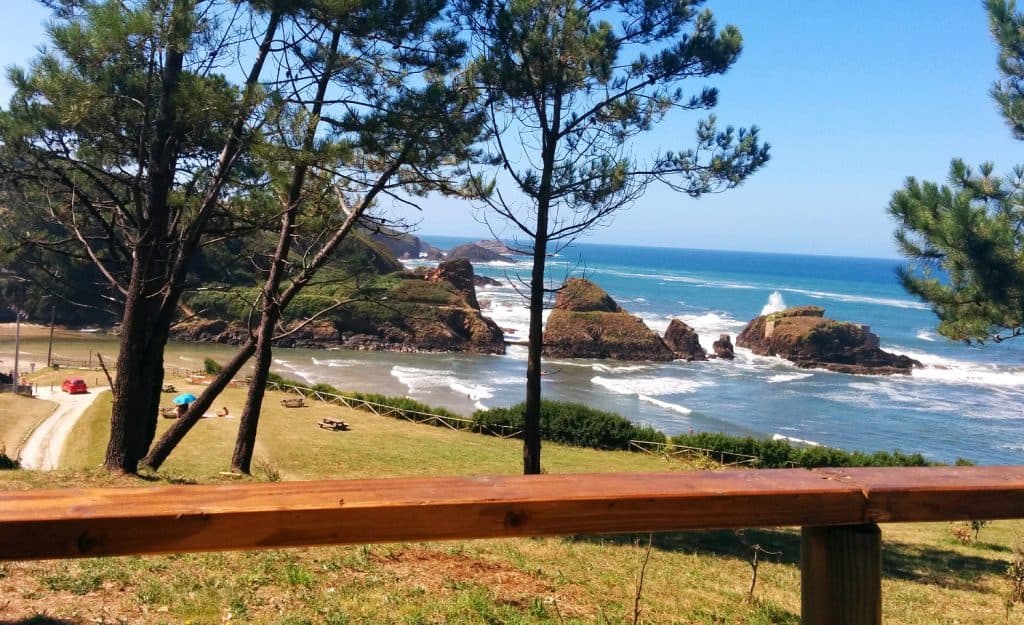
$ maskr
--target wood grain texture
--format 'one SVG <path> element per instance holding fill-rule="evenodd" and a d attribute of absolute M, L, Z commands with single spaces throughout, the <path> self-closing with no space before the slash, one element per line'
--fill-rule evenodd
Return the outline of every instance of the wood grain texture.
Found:
<path fill-rule="evenodd" d="M 881 532 L 875 523 L 851 526 L 803 528 L 801 540 L 801 625 L 882 625 L 881 581 Z"/>
<path fill-rule="evenodd" d="M 608 474 L 399 479 L 157 487 L 133 489 L 79 489 L 0 492 L 0 559 L 68 558 L 143 553 L 253 549 L 291 546 L 519 536 L 587 534 L 751 527 L 852 525 L 872 522 L 1024 517 L 1024 467 L 960 467 L 956 468 L 830 470 L 812 471 L 799 469 L 647 474 Z"/>

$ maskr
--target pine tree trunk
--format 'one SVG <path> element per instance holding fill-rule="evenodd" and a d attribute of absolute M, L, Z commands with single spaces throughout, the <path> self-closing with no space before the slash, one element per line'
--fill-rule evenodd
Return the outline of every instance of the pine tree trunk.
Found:
<path fill-rule="evenodd" d="M 176 106 L 185 51 L 169 46 L 161 76 L 161 93 L 147 167 L 148 185 L 144 214 L 140 218 L 141 233 L 133 251 L 131 276 L 125 299 L 111 419 L 111 433 L 103 468 L 117 472 L 136 473 L 139 459 L 146 453 L 150 429 L 154 428 L 159 398 L 153 391 L 159 391 L 162 380 L 162 359 L 167 336 L 156 328 L 160 314 L 159 294 L 166 271 L 168 251 L 167 230 L 170 220 L 168 200 L 176 168 L 178 142 L 175 134 Z"/>
<path fill-rule="evenodd" d="M 541 472 L 540 458 L 541 446 L 540 429 L 543 334 L 543 315 L 545 288 L 544 275 L 547 236 L 537 236 L 534 245 L 530 295 L 530 318 L 528 338 L 528 353 L 526 399 L 523 434 L 523 450 L 524 474 L 537 474 Z M 543 228 L 538 227 L 537 234 L 546 233 L 546 223 Z"/>
<path fill-rule="evenodd" d="M 549 230 L 549 217 L 552 181 L 555 161 L 556 135 L 558 124 L 558 111 L 556 107 L 552 132 L 546 133 L 542 154 L 542 172 L 537 197 L 537 213 L 534 234 L 533 263 L 530 286 L 530 320 L 528 341 L 527 389 L 523 431 L 524 443 L 523 448 L 524 474 L 539 474 L 541 470 L 540 458 L 541 448 L 540 426 L 541 410 L 541 390 L 543 339 L 543 314 L 545 294 L 545 269 Z"/>
<path fill-rule="evenodd" d="M 242 412 L 231 463 L 233 470 L 247 474 L 251 473 L 251 465 L 254 452 L 259 419 L 272 360 L 272 351 L 271 340 L 276 320 L 272 319 L 268 311 L 263 312 L 256 352 L 255 370 L 247 394 L 245 407 Z"/>
<path fill-rule="evenodd" d="M 263 307 L 257 339 L 255 369 L 242 414 L 232 459 L 232 469 L 249 475 L 254 451 L 259 418 L 272 359 L 272 344 L 275 327 L 283 315 L 279 292 L 294 236 L 295 223 L 302 199 L 302 192 L 308 168 L 308 160 L 304 159 L 294 166 L 287 194 L 287 209 L 282 216 L 281 228 L 270 271 L 264 286 L 262 301 Z M 303 150 L 308 152 L 314 149 L 317 129 L 324 99 L 333 74 L 333 66 L 341 35 L 340 31 L 334 31 L 329 49 L 330 53 L 322 74 L 319 78 L 311 112 L 311 119 L 303 140 Z"/>
<path fill-rule="evenodd" d="M 143 415 L 149 402 L 145 394 L 142 361 L 146 352 L 146 332 L 145 321 L 147 302 L 142 296 L 142 268 L 135 265 L 129 285 L 121 326 L 121 337 L 113 390 L 113 404 L 111 418 L 111 432 L 103 467 L 112 472 L 136 473 L 141 429 L 138 422 Z"/>

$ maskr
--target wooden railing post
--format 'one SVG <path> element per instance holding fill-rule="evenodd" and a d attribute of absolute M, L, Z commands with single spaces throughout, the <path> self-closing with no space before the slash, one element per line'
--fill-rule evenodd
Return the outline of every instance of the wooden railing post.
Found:
<path fill-rule="evenodd" d="M 823 527 L 804 527 L 802 531 L 801 552 L 801 625 L 880 625 L 882 621 L 881 610 L 881 532 L 876 524 Z"/>

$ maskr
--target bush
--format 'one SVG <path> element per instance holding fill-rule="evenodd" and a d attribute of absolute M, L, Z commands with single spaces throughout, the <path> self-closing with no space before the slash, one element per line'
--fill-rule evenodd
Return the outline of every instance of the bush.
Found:
<path fill-rule="evenodd" d="M 222 366 L 218 363 L 212 359 L 207 357 L 208 358 L 204 358 L 204 369 L 205 373 L 210 375 L 214 375 L 218 374 L 222 370 Z"/>
<path fill-rule="evenodd" d="M 671 439 L 672 443 L 683 446 L 703 448 L 725 453 L 754 456 L 759 459 L 755 466 L 762 468 L 773 468 L 798 467 L 807 468 L 830 467 L 873 467 L 926 466 L 930 464 L 920 453 L 907 454 L 897 450 L 868 453 L 859 451 L 849 451 L 823 446 L 798 446 L 784 440 L 760 439 L 752 437 L 740 437 L 717 433 L 701 433 L 677 435 Z"/>
<path fill-rule="evenodd" d="M 11 470 L 18 469 L 19 465 L 18 461 L 9 457 L 6 453 L 6 447 L 0 442 L 0 470 Z"/>
<path fill-rule="evenodd" d="M 594 409 L 580 403 L 541 400 L 541 439 L 565 444 L 600 449 L 628 449 L 630 440 L 666 442 L 665 434 L 650 427 L 638 425 L 615 413 Z M 474 412 L 473 419 L 479 426 L 508 426 L 521 429 L 524 420 L 525 402 L 508 408 L 497 408 Z"/>

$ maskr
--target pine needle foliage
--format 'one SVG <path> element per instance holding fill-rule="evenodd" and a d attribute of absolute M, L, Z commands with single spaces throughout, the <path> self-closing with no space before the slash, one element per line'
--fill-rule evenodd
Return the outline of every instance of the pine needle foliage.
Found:
<path fill-rule="evenodd" d="M 990 161 L 973 168 L 960 159 L 952 160 L 946 185 L 910 177 L 890 201 L 889 212 L 897 222 L 896 243 L 910 263 L 898 271 L 905 289 L 930 304 L 939 320 L 938 331 L 949 339 L 981 342 L 989 339 L 997 342 L 1024 334 L 1024 166 L 1018 165 L 1007 175 L 999 176 Z M 1024 14 L 1017 12 L 1014 0 L 988 0 L 986 4 L 992 33 L 1000 49 L 998 65 L 1003 78 L 993 86 L 991 94 L 1015 137 L 1024 140 Z"/>

